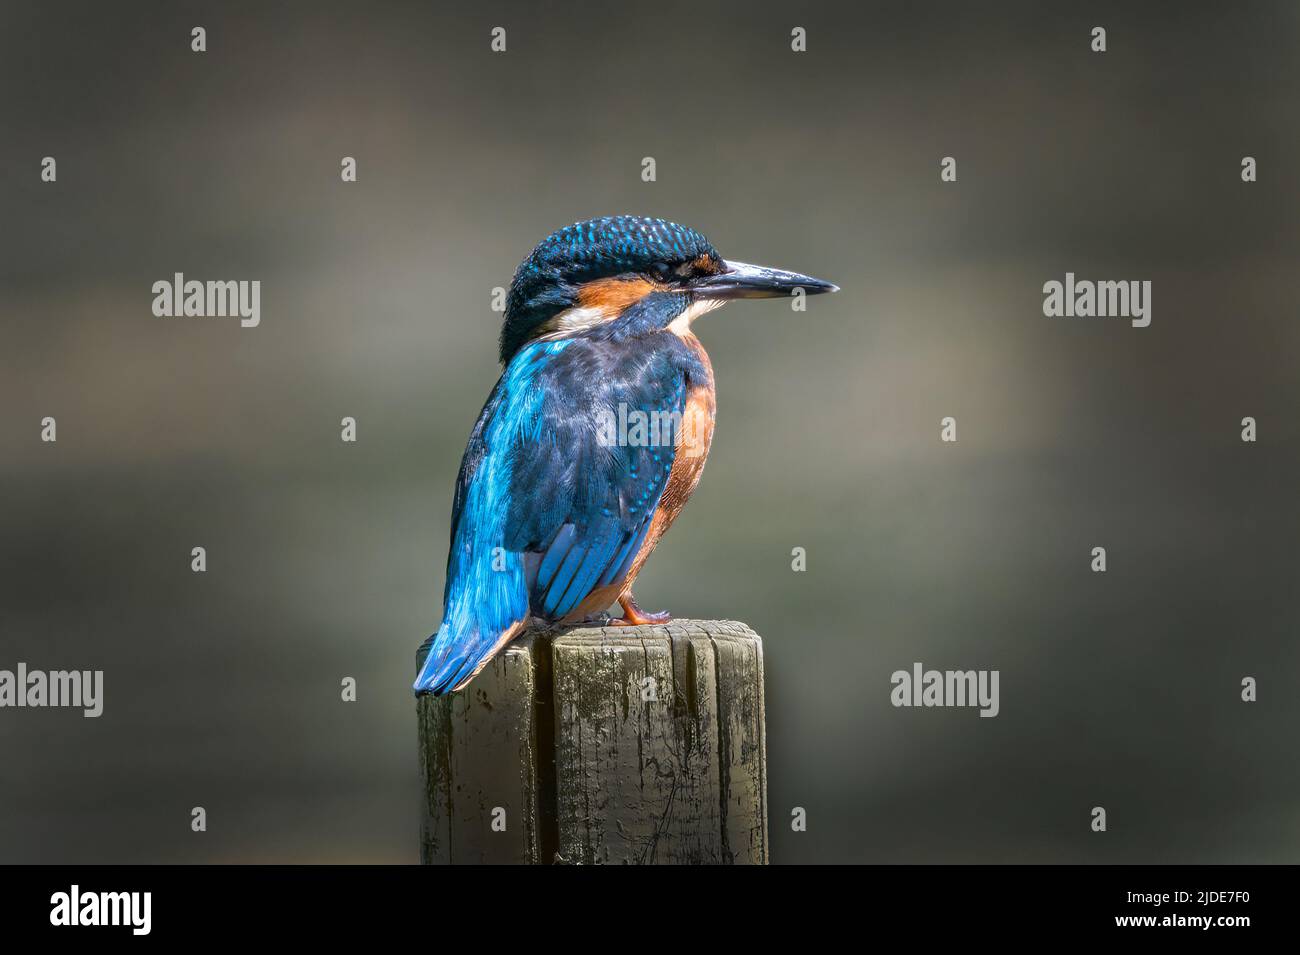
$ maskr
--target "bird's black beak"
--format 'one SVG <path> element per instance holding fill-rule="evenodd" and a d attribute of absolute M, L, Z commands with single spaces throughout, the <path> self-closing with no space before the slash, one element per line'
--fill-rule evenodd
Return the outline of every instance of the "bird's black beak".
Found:
<path fill-rule="evenodd" d="M 799 273 L 727 260 L 724 271 L 715 274 L 702 276 L 691 281 L 690 287 L 697 298 L 720 299 L 787 297 L 794 295 L 797 289 L 802 289 L 807 296 L 838 291 L 837 285 Z"/>

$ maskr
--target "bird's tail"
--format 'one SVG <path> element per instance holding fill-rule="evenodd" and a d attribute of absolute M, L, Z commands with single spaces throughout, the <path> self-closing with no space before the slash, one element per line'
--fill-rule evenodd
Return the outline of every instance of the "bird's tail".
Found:
<path fill-rule="evenodd" d="M 503 555 L 489 550 L 485 544 L 471 547 L 462 542 L 453 553 L 459 553 L 463 546 L 468 555 L 449 563 L 443 622 L 438 631 L 425 642 L 428 652 L 413 687 L 416 694 L 440 695 L 461 689 L 494 657 L 528 625 L 530 606 L 522 555 L 507 552 Z"/>
<path fill-rule="evenodd" d="M 526 625 L 526 619 L 512 624 L 499 633 L 483 633 L 477 627 L 467 633 L 457 632 L 453 620 L 445 620 L 437 633 L 427 639 L 417 652 L 417 663 L 428 648 L 413 687 L 416 695 L 429 694 L 437 696 L 460 689 L 472 680 Z"/>

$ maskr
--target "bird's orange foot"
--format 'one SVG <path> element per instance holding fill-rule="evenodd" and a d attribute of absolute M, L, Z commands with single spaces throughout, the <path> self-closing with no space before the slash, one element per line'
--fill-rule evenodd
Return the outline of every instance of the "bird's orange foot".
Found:
<path fill-rule="evenodd" d="M 609 625 L 620 626 L 630 626 L 667 623 L 672 619 L 671 613 L 667 611 L 647 613 L 639 607 L 630 593 L 619 599 L 619 603 L 623 611 L 623 618 L 610 618 Z"/>

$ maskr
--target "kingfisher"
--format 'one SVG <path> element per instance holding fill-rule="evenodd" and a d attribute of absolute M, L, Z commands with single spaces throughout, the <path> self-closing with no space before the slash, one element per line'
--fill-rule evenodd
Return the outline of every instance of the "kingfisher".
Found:
<path fill-rule="evenodd" d="M 429 648 L 414 687 L 416 695 L 459 691 L 536 618 L 545 626 L 569 626 L 599 617 L 617 602 L 622 612 L 610 625 L 665 623 L 671 615 L 642 611 L 631 591 L 637 575 L 694 490 L 700 478 L 713 434 L 716 404 L 712 365 L 691 324 L 732 299 L 784 297 L 835 292 L 838 286 L 803 274 L 723 259 L 703 234 L 660 218 L 618 215 L 578 222 L 548 235 L 519 265 L 509 289 L 499 343 L 502 372 L 471 432 L 454 489 L 442 624 L 420 649 Z"/>

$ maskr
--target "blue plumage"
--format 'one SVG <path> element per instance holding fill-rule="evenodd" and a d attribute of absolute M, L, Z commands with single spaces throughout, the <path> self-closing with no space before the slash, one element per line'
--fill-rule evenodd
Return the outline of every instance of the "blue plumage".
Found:
<path fill-rule="evenodd" d="M 631 600 L 631 578 L 695 486 L 713 425 L 712 374 L 689 322 L 727 300 L 834 291 L 834 285 L 796 273 L 723 260 L 705 238 L 694 230 L 660 219 L 614 215 L 569 226 L 544 239 L 519 266 L 509 291 L 499 347 L 504 370 L 472 431 L 458 475 L 452 513 L 443 618 L 415 684 L 415 692 L 439 694 L 461 688 L 535 617 L 570 623 L 619 600 L 627 623 L 661 622 L 667 614 L 647 615 Z M 706 437 L 686 458 L 679 449 L 684 415 L 706 423 Z M 649 432 L 623 429 L 632 416 L 655 421 Z"/>
<path fill-rule="evenodd" d="M 440 694 L 468 678 L 478 663 L 492 654 L 503 634 L 527 620 L 529 607 L 522 555 L 502 549 L 512 492 L 514 448 L 533 422 L 539 420 L 545 395 L 536 386 L 536 375 L 546 357 L 561 353 L 569 341 L 533 345 L 508 367 L 493 392 L 474 429 L 460 470 L 453 507 L 451 538 L 444 595 L 444 617 L 415 688 Z"/>
<path fill-rule="evenodd" d="M 606 327 L 576 338 L 526 344 L 510 361 L 473 430 L 457 482 L 445 594 L 445 616 L 415 687 L 436 694 L 458 687 L 533 615 L 555 622 L 568 616 L 599 586 L 615 584 L 626 576 L 649 528 L 677 451 L 670 430 L 648 445 L 611 444 L 602 425 L 633 409 L 681 415 L 689 382 L 706 376 L 695 354 L 664 326 L 681 308 L 672 296 L 649 296 Z M 630 336 L 637 338 L 638 347 L 626 347 Z"/>

